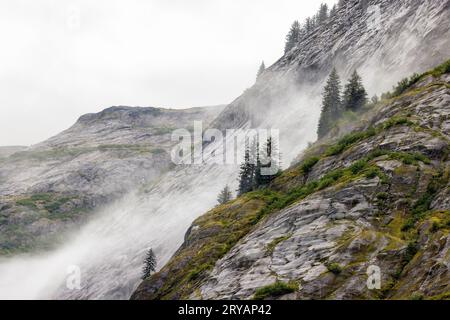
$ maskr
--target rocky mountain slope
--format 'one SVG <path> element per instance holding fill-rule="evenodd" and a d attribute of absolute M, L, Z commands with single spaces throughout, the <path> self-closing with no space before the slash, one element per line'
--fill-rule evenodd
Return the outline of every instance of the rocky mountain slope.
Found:
<path fill-rule="evenodd" d="M 206 119 L 212 128 L 225 129 L 255 127 L 280 129 L 282 161 L 287 165 L 316 138 L 316 128 L 320 111 L 320 95 L 324 80 L 332 66 L 336 66 L 343 79 L 357 67 L 370 93 L 378 93 L 390 87 L 403 76 L 423 71 L 446 59 L 450 50 L 450 30 L 446 27 L 450 16 L 449 1 L 417 0 L 392 1 L 384 0 L 348 0 L 335 17 L 306 37 L 291 51 L 266 71 L 250 89 L 223 110 L 217 118 L 215 111 L 202 116 L 200 111 L 159 111 L 151 109 L 114 108 L 95 115 L 84 116 L 73 128 L 42 144 L 0 160 L 0 243 L 7 258 L 0 257 L 0 297 L 19 298 L 128 299 L 139 283 L 143 259 L 148 248 L 153 247 L 158 261 L 158 268 L 162 268 L 182 243 L 184 234 L 192 222 L 214 206 L 218 192 L 228 183 L 234 190 L 238 166 L 204 165 L 171 167 L 162 151 L 169 147 L 169 129 L 179 125 L 190 127 L 194 119 Z M 219 208 L 210 213 L 220 215 L 220 222 L 212 221 L 207 214 L 190 229 L 193 237 L 188 237 L 178 263 L 173 259 L 162 272 L 176 264 L 180 272 L 179 283 L 161 281 L 166 287 L 158 291 L 157 297 L 191 296 L 190 286 L 197 288 L 196 281 L 204 278 L 204 271 L 208 270 L 262 219 L 271 210 L 285 197 L 275 191 L 242 198 L 230 205 L 226 214 Z M 37 239 L 42 234 L 58 234 L 74 220 L 77 224 L 89 216 L 70 239 L 40 255 L 15 256 L 14 253 L 52 247 L 55 239 Z M 67 263 L 78 265 L 83 272 L 82 290 L 70 291 L 65 286 Z M 201 252 L 195 244 L 196 234 L 200 240 L 211 234 L 215 240 Z M 179 288 L 179 284 L 186 285 L 179 293 L 170 292 L 170 287 Z M 143 186 L 137 193 L 126 194 L 128 189 Z M 151 297 L 147 286 L 140 297 Z M 211 227 L 206 234 L 200 232 L 203 226 Z M 190 270 L 193 255 L 197 262 Z M 102 209 L 89 210 L 107 203 Z M 189 270 L 189 281 L 183 274 Z M 295 179 L 284 186 L 296 183 Z M 224 226 L 226 233 L 219 232 Z"/>
<path fill-rule="evenodd" d="M 55 245 L 55 239 L 63 232 L 86 220 L 92 210 L 120 197 L 130 191 L 155 182 L 163 174 L 174 167 L 170 158 L 170 151 L 175 142 L 170 141 L 173 130 L 180 128 L 191 129 L 195 120 L 202 121 L 207 125 L 224 108 L 220 107 L 196 108 L 184 110 L 173 110 L 154 108 L 111 107 L 99 113 L 84 115 L 71 128 L 39 144 L 26 148 L 2 148 L 0 160 L 0 254 L 28 251 L 36 249 L 47 249 Z"/>
<path fill-rule="evenodd" d="M 227 204 L 218 207 L 196 220 L 186 234 L 184 243 L 165 267 L 142 283 L 133 295 L 133 299 L 262 299 L 266 298 L 289 299 L 437 299 L 448 298 L 450 294 L 450 197 L 449 189 L 450 87 L 450 61 L 430 72 L 425 74 L 403 94 L 381 102 L 370 111 L 358 125 L 358 129 L 334 141 L 319 141 L 304 153 L 299 163 L 282 173 L 269 188 L 247 194 Z M 381 271 L 380 289 L 370 290 L 367 285 L 368 271 L 372 265 Z"/>
<path fill-rule="evenodd" d="M 282 153 L 287 164 L 306 147 L 308 142 L 313 142 L 316 138 L 314 130 L 310 130 L 313 124 L 317 124 L 320 114 L 320 96 L 323 85 L 332 68 L 336 67 L 342 79 L 347 79 L 356 68 L 360 73 L 368 90 L 371 95 L 388 91 L 398 80 L 415 72 L 424 72 L 445 61 L 450 51 L 450 30 L 447 25 L 450 18 L 450 1 L 418 0 L 392 1 L 388 0 L 348 0 L 328 21 L 301 39 L 298 45 L 265 71 L 255 85 L 229 105 L 213 123 L 212 127 L 221 129 L 241 127 L 249 124 L 254 127 L 270 127 L 280 129 Z"/>

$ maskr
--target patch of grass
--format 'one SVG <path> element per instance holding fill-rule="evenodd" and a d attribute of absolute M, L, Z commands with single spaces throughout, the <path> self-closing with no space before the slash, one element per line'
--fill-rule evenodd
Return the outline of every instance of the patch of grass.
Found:
<path fill-rule="evenodd" d="M 377 131 L 373 128 L 371 128 L 366 131 L 360 132 L 354 132 L 347 135 L 340 139 L 337 144 L 334 145 L 328 148 L 325 153 L 326 156 L 335 156 L 340 154 L 348 148 L 354 144 L 361 141 L 371 137 L 375 135 Z"/>
<path fill-rule="evenodd" d="M 426 164 L 430 164 L 431 160 L 424 155 L 420 153 L 414 152 L 416 153 L 400 152 L 390 152 L 389 154 L 389 158 L 394 160 L 398 160 L 403 162 L 403 164 L 408 165 L 415 165 L 419 163 L 417 162 L 422 162 Z"/>
<path fill-rule="evenodd" d="M 32 209 L 37 210 L 37 207 L 35 203 L 32 199 L 21 199 L 16 201 L 16 205 L 27 207 Z"/>
<path fill-rule="evenodd" d="M 35 194 L 30 197 L 31 200 L 34 201 L 38 201 L 47 202 L 51 201 L 52 197 L 52 194 L 48 193 L 38 193 L 40 194 Z"/>
<path fill-rule="evenodd" d="M 430 71 L 423 74 L 422 77 L 429 75 L 435 76 L 435 77 L 448 73 L 450 73 L 450 60 L 447 60 L 447 61 L 440 65 L 434 69 Z"/>
<path fill-rule="evenodd" d="M 363 159 L 361 160 L 359 160 L 352 164 L 349 168 L 352 173 L 353 174 L 355 175 L 361 172 L 368 164 L 367 160 Z"/>
<path fill-rule="evenodd" d="M 255 300 L 263 300 L 267 298 L 276 297 L 295 292 L 298 290 L 298 286 L 295 282 L 286 283 L 279 281 L 278 281 L 271 285 L 270 285 L 257 289 L 253 298 Z"/>
<path fill-rule="evenodd" d="M 318 184 L 317 190 L 320 191 L 329 187 L 334 184 L 335 180 L 331 178 L 324 178 L 326 179 L 321 179 L 319 183 Z"/>
<path fill-rule="evenodd" d="M 386 130 L 387 130 L 395 126 L 400 126 L 398 125 L 407 126 L 412 126 L 414 123 L 407 118 L 405 117 L 400 117 L 396 116 L 391 118 L 382 125 L 383 129 Z"/>

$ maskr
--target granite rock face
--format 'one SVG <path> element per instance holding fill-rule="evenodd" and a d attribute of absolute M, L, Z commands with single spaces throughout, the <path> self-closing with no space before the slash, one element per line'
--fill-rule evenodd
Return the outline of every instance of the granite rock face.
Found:
<path fill-rule="evenodd" d="M 212 126 L 219 129 L 236 128 L 246 125 L 256 127 L 272 127 L 280 130 L 282 155 L 288 163 L 311 142 L 316 141 L 315 130 L 320 114 L 320 99 L 324 82 L 334 66 L 337 70 L 343 83 L 355 69 L 359 72 L 370 95 L 386 92 L 401 79 L 415 72 L 421 73 L 447 60 L 450 49 L 450 30 L 447 25 L 450 18 L 450 1 L 416 0 L 395 1 L 385 0 L 349 0 L 328 21 L 300 40 L 299 44 L 269 68 L 258 79 L 257 83 L 224 109 L 220 116 L 214 120 Z"/>
<path fill-rule="evenodd" d="M 209 253 L 213 258 L 199 267 L 194 260 L 205 255 L 192 255 L 191 248 L 198 252 L 220 245 L 217 234 L 235 234 L 228 230 L 230 222 L 224 220 L 230 210 L 243 211 L 240 216 L 245 220 L 245 209 L 240 200 L 227 206 L 216 209 L 196 221 L 186 235 L 185 243 L 162 270 L 143 282 L 132 297 L 136 299 L 251 299 L 262 289 L 271 292 L 265 298 L 288 299 L 377 299 L 446 298 L 450 289 L 450 208 L 448 200 L 450 166 L 448 160 L 449 143 L 450 77 L 449 73 L 438 76 L 426 76 L 402 95 L 389 100 L 371 112 L 356 132 L 361 137 L 338 152 L 328 153 L 317 147 L 324 142 L 331 149 L 339 142 L 320 141 L 308 151 L 298 164 L 284 172 L 268 189 L 280 192 L 276 197 L 292 199 L 287 203 L 274 208 L 255 224 L 245 236 L 236 240 L 224 255 Z M 302 164 L 312 153 L 318 160 L 308 172 L 302 171 Z M 289 285 L 289 292 L 270 291 L 276 282 Z M 379 275 L 379 285 L 374 288 L 369 285 L 373 270 Z M 268 199 L 269 190 L 265 190 L 249 196 Z M 244 223 L 236 217 L 235 224 Z"/>

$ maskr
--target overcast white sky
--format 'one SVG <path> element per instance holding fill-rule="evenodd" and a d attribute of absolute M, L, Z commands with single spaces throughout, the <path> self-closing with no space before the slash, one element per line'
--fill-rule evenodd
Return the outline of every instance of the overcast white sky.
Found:
<path fill-rule="evenodd" d="M 229 103 L 246 88 L 252 85 L 261 60 L 265 60 L 268 66 L 282 56 L 285 36 L 293 20 L 301 20 L 315 13 L 321 2 L 334 3 L 335 0 L 17 0 L 0 0 L 0 38 L 2 42 L 0 53 L 0 145 L 30 145 L 41 141 L 71 126 L 81 114 L 96 112 L 114 105 L 172 107 L 176 108 L 213 105 Z"/>

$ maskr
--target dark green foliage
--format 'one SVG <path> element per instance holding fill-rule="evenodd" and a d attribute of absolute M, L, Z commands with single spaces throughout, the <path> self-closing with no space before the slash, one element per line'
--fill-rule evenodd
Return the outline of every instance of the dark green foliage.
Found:
<path fill-rule="evenodd" d="M 232 199 L 232 195 L 231 191 L 227 185 L 221 192 L 219 195 L 217 200 L 220 205 L 225 204 L 231 200 Z"/>
<path fill-rule="evenodd" d="M 417 200 L 412 209 L 412 217 L 410 217 L 402 227 L 402 231 L 407 231 L 415 226 L 416 222 L 427 212 L 431 209 L 431 205 L 434 198 L 439 189 L 446 185 L 447 181 L 441 173 L 438 175 L 434 176 L 429 184 L 425 193 Z"/>
<path fill-rule="evenodd" d="M 393 96 L 398 96 L 402 94 L 421 79 L 421 75 L 420 75 L 416 73 L 409 78 L 405 78 L 401 80 L 393 90 Z"/>
<path fill-rule="evenodd" d="M 342 273 L 342 268 L 339 264 L 335 263 L 330 263 L 332 264 L 328 264 L 327 267 L 328 271 L 332 272 L 333 274 L 338 275 L 341 273 Z"/>
<path fill-rule="evenodd" d="M 279 158 L 279 154 L 278 147 L 272 137 L 269 137 L 263 149 L 263 152 L 260 156 L 261 159 L 257 159 L 257 171 L 258 179 L 257 183 L 256 188 L 270 184 L 274 180 L 278 174 L 280 170 Z"/>
<path fill-rule="evenodd" d="M 353 174 L 357 174 L 361 172 L 367 165 L 368 164 L 366 160 L 362 159 L 364 160 L 360 160 L 351 165 L 349 169 L 350 169 Z"/>
<path fill-rule="evenodd" d="M 239 184 L 238 195 L 242 195 L 253 190 L 254 176 L 254 164 L 251 163 L 251 158 L 250 148 L 247 140 L 246 145 L 246 146 L 244 162 L 241 164 L 239 178 Z"/>
<path fill-rule="evenodd" d="M 287 53 L 297 45 L 300 39 L 300 35 L 301 31 L 300 25 L 298 21 L 294 21 L 288 34 L 286 37 L 285 51 L 285 55 Z"/>
<path fill-rule="evenodd" d="M 381 192 L 377 194 L 376 197 L 379 200 L 383 200 L 383 201 L 388 199 L 389 197 L 388 193 L 384 192 Z"/>
<path fill-rule="evenodd" d="M 322 108 L 321 117 L 319 123 L 318 130 L 318 134 L 319 138 L 323 138 L 332 128 L 337 120 L 340 116 L 342 111 L 341 90 L 340 80 L 338 75 L 336 69 L 333 69 L 328 79 L 323 93 Z"/>
<path fill-rule="evenodd" d="M 150 249 L 147 253 L 144 263 L 142 278 L 142 280 L 144 280 L 150 276 L 154 271 L 155 273 L 157 263 L 156 258 L 154 254 L 152 249 Z"/>
<path fill-rule="evenodd" d="M 280 172 L 280 163 L 279 156 L 280 158 L 278 147 L 272 137 L 269 137 L 261 153 L 259 146 L 258 139 L 256 136 L 250 148 L 247 141 L 246 148 L 244 163 L 241 166 L 238 195 L 241 195 L 268 185 L 275 179 Z"/>
<path fill-rule="evenodd" d="M 308 174 L 311 170 L 318 162 L 321 159 L 318 157 L 312 157 L 307 159 L 301 164 L 300 169 L 300 171 L 304 174 Z"/>
<path fill-rule="evenodd" d="M 253 298 L 255 300 L 261 300 L 272 297 L 276 297 L 295 292 L 297 290 L 298 286 L 294 283 L 286 283 L 278 281 L 276 283 L 257 289 Z"/>
<path fill-rule="evenodd" d="M 346 110 L 357 111 L 361 110 L 367 103 L 367 93 L 363 85 L 362 80 L 357 71 L 354 71 L 348 83 L 346 84 L 343 97 L 343 105 Z"/>
<path fill-rule="evenodd" d="M 325 178 L 327 179 L 322 179 L 319 183 L 317 188 L 319 191 L 327 188 L 333 184 L 336 181 L 331 178 Z"/>

